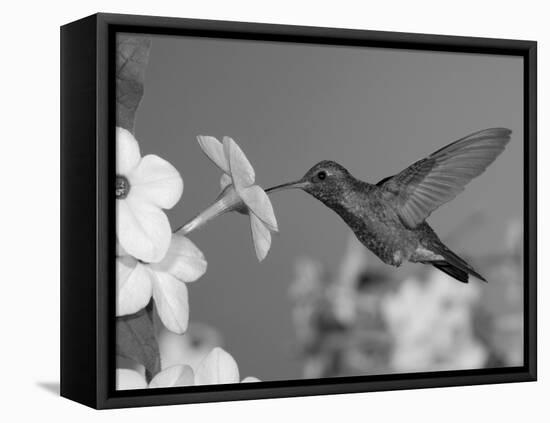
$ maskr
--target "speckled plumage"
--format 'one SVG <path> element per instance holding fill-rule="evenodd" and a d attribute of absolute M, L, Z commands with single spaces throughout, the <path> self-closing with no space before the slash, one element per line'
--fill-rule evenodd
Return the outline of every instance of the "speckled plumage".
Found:
<path fill-rule="evenodd" d="M 409 229 L 402 224 L 397 214 L 389 202 L 384 199 L 383 192 L 380 187 L 356 179 L 346 170 L 335 162 L 324 161 L 316 165 L 309 173 L 316 173 L 320 168 L 341 172 L 338 183 L 323 188 L 313 187 L 305 190 L 336 212 L 353 231 L 359 240 L 385 263 L 395 266 L 399 266 L 406 261 L 420 262 L 427 260 L 442 259 L 439 255 L 428 253 L 429 246 L 435 242 L 439 242 L 438 237 L 428 224 L 424 223 L 413 229 Z"/>
<path fill-rule="evenodd" d="M 425 219 L 433 210 L 456 196 L 468 182 L 483 172 L 504 149 L 510 138 L 510 130 L 502 128 L 493 128 L 477 132 L 448 145 L 393 176 L 372 184 L 356 179 L 342 166 L 332 161 L 323 161 L 315 165 L 298 181 L 272 188 L 267 192 L 289 188 L 300 188 L 316 198 L 337 213 L 353 231 L 360 241 L 386 264 L 398 266 L 407 261 L 430 264 L 462 282 L 468 282 L 468 274 L 484 280 L 471 266 L 444 245 Z"/>

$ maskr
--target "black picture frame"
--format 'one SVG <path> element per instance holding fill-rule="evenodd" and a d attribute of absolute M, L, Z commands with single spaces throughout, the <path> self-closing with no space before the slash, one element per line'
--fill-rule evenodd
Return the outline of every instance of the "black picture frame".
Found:
<path fill-rule="evenodd" d="M 295 26 L 110 14 L 99 13 L 61 27 L 61 395 L 97 409 L 328 394 L 529 381 L 537 380 L 536 329 L 536 229 L 537 45 L 535 41 L 525 41 Z M 115 233 L 115 199 L 109 195 L 114 184 L 114 141 L 115 116 L 114 105 L 114 40 L 117 32 L 156 34 L 353 46 L 362 46 L 419 50 L 495 54 L 523 57 L 524 68 L 524 282 L 524 366 L 518 367 L 319 379 L 263 382 L 259 383 L 125 391 L 116 391 L 114 381 Z"/>

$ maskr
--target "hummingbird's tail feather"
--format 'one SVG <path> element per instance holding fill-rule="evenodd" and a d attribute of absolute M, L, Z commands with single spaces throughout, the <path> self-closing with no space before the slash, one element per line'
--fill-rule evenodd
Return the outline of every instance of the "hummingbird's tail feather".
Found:
<path fill-rule="evenodd" d="M 468 274 L 469 274 L 487 283 L 487 280 L 473 269 L 468 263 L 457 255 L 444 245 L 441 241 L 437 240 L 437 242 L 432 243 L 431 247 L 432 251 L 442 256 L 444 260 L 429 262 L 440 270 L 448 274 L 461 282 L 468 282 Z"/>
<path fill-rule="evenodd" d="M 468 273 L 449 263 L 445 261 L 438 261 L 434 262 L 430 262 L 433 266 L 454 278 L 459 281 L 464 283 L 468 283 Z"/>

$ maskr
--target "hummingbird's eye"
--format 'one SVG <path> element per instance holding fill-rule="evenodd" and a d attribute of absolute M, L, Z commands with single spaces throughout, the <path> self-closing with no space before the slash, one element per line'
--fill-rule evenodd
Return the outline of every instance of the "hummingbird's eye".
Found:
<path fill-rule="evenodd" d="M 324 180 L 327 176 L 326 172 L 324 171 L 319 171 L 317 175 L 317 178 L 320 180 Z"/>

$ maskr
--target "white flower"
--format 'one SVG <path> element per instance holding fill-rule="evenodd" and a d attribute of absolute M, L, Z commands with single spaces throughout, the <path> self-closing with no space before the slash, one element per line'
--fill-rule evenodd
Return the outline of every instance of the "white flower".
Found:
<path fill-rule="evenodd" d="M 177 170 L 168 162 L 155 155 L 149 155 L 141 157 L 138 143 L 130 132 L 122 128 L 116 128 L 116 172 L 117 238 L 124 250 L 139 260 L 147 262 L 159 262 L 164 256 L 169 247 L 171 236 L 171 228 L 167 217 L 162 209 L 170 209 L 179 201 L 183 190 L 183 181 Z"/>
<path fill-rule="evenodd" d="M 200 250 L 186 237 L 178 235 L 173 235 L 169 248 L 164 258 L 158 263 L 143 263 L 130 256 L 117 257 L 117 316 L 121 316 L 135 313 L 145 307 L 152 297 L 155 303 L 158 314 L 164 326 L 171 331 L 177 333 L 183 333 L 187 329 L 189 313 L 188 296 L 186 283 L 195 281 L 205 273 L 207 266 L 206 259 Z"/>
<path fill-rule="evenodd" d="M 222 348 L 216 347 L 204 358 L 195 371 L 190 366 L 184 365 L 175 365 L 167 368 L 158 373 L 148 385 L 143 375 L 134 370 L 128 369 L 117 369 L 117 377 L 116 382 L 118 390 L 138 389 L 181 386 L 200 385 L 240 383 L 240 379 L 238 365 L 232 356 Z M 248 377 L 242 380 L 243 383 L 254 382 L 259 382 L 260 380 L 254 377 Z"/>
<path fill-rule="evenodd" d="M 216 347 L 207 355 L 197 368 L 195 375 L 195 384 L 199 385 L 220 384 L 239 383 L 240 379 L 238 365 L 232 356 L 222 348 Z M 252 382 L 259 382 L 260 380 L 254 377 L 247 377 L 242 380 L 243 383 Z"/>
<path fill-rule="evenodd" d="M 250 217 L 251 228 L 255 250 L 258 260 L 262 261 L 266 257 L 271 245 L 271 232 L 277 232 L 278 228 L 272 205 L 266 192 L 259 186 L 254 184 L 255 180 L 255 171 L 243 152 L 233 139 L 227 137 L 223 137 L 223 144 L 213 137 L 209 136 L 199 136 L 198 141 L 203 151 L 223 172 L 220 183 L 222 191 L 215 203 L 181 229 L 182 233 L 187 233 L 201 226 L 210 220 L 228 211 L 237 211 L 243 213 L 247 213 Z"/>
<path fill-rule="evenodd" d="M 117 390 L 142 389 L 151 388 L 174 387 L 187 386 L 194 385 L 194 375 L 193 371 L 189 366 L 181 365 L 177 365 L 163 370 L 153 377 L 149 384 L 143 375 L 136 371 L 131 369 L 116 369 L 116 384 Z"/>
<path fill-rule="evenodd" d="M 155 334 L 158 345 L 160 356 L 160 367 L 163 369 L 176 365 L 184 364 L 189 366 L 195 370 L 202 361 L 210 352 L 214 348 L 222 345 L 223 341 L 221 336 L 217 330 L 203 323 L 191 322 L 184 334 L 177 334 L 170 331 L 165 328 L 161 328 Z"/>
<path fill-rule="evenodd" d="M 398 291 L 384 298 L 381 303 L 381 311 L 395 345 L 391 357 L 391 365 L 394 370 L 402 372 L 481 368 L 487 360 L 487 351 L 475 336 L 471 310 L 475 307 L 481 292 L 478 284 L 457 284 L 455 280 L 436 270 L 430 272 L 426 281 L 420 281 L 414 278 L 405 280 Z"/>

